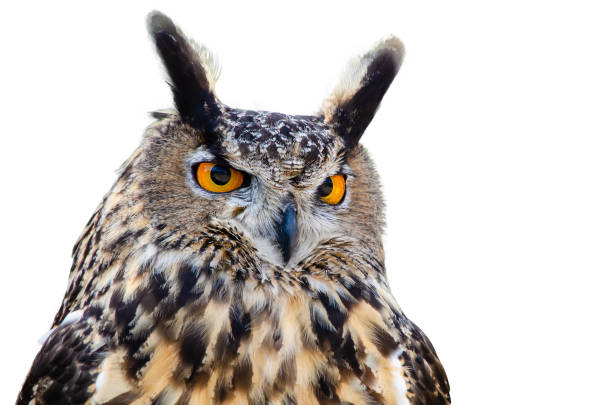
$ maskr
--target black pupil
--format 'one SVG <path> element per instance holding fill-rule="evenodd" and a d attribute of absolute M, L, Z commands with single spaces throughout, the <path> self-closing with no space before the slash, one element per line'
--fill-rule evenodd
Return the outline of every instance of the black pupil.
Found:
<path fill-rule="evenodd" d="M 321 185 L 319 188 L 319 192 L 321 196 L 327 196 L 332 192 L 333 188 L 333 183 L 331 177 L 328 177 Z"/>
<path fill-rule="evenodd" d="M 224 166 L 214 165 L 210 172 L 210 175 L 213 182 L 218 185 L 224 185 L 228 183 L 231 177 L 231 173 L 229 168 L 223 167 Z"/>

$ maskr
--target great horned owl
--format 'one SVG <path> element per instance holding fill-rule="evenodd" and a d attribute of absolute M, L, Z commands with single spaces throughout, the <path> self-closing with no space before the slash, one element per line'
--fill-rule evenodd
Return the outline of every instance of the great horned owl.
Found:
<path fill-rule="evenodd" d="M 350 66 L 348 75 L 315 116 L 297 116 L 232 108 L 221 103 L 214 91 L 217 70 L 207 50 L 190 42 L 166 16 L 155 11 L 148 17 L 148 28 L 170 79 L 176 109 L 154 113 L 157 121 L 147 129 L 141 144 L 120 170 L 119 178 L 90 219 L 74 249 L 68 289 L 59 312 L 23 386 L 16 404 L 398 404 L 446 404 L 450 402 L 448 380 L 428 338 L 403 314 L 392 295 L 386 278 L 382 243 L 383 205 L 377 174 L 365 150 L 358 142 L 402 63 L 404 45 L 396 38 L 387 38 Z"/>

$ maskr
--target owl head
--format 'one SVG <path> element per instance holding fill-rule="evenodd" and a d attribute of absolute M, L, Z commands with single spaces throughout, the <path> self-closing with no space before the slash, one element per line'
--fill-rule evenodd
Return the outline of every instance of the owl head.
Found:
<path fill-rule="evenodd" d="M 253 111 L 229 107 L 221 102 L 214 89 L 217 68 L 208 51 L 187 39 L 167 16 L 154 11 L 148 18 L 148 29 L 167 72 L 174 99 L 176 110 L 153 113 L 157 120 L 146 132 L 141 145 L 124 166 L 121 176 L 124 190 L 130 190 L 126 198 L 131 201 L 141 201 L 144 214 L 161 233 L 173 228 L 186 239 L 195 239 L 213 229 L 221 229 L 226 235 L 252 247 L 259 259 L 272 265 L 291 268 L 331 242 L 357 244 L 382 252 L 383 202 L 375 169 L 359 141 L 399 69 L 403 56 L 403 44 L 396 38 L 386 39 L 349 65 L 348 72 L 317 114 L 300 116 L 264 111 Z"/>

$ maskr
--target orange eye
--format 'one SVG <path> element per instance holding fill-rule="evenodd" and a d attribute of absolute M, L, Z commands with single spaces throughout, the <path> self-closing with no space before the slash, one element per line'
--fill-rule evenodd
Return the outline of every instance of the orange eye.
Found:
<path fill-rule="evenodd" d="M 327 203 L 333 205 L 339 204 L 343 199 L 345 192 L 345 176 L 338 174 L 329 177 L 325 180 L 318 190 L 319 195 L 322 200 Z"/>
<path fill-rule="evenodd" d="M 199 164 L 196 171 L 196 177 L 200 186 L 206 190 L 216 193 L 223 193 L 235 190 L 244 184 L 244 177 L 241 172 L 230 167 L 223 166 L 212 163 L 208 163 L 204 162 Z"/>

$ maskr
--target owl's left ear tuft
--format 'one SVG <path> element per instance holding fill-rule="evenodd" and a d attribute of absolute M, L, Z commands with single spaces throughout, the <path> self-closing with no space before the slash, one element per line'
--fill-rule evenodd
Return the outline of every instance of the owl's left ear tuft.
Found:
<path fill-rule="evenodd" d="M 384 95 L 398 72 L 404 58 L 404 45 L 397 37 L 391 36 L 380 42 L 368 52 L 349 63 L 340 83 L 325 102 L 322 109 L 325 121 L 329 123 L 344 140 L 348 149 L 355 146 L 373 118 Z"/>
<path fill-rule="evenodd" d="M 190 42 L 170 18 L 158 11 L 152 11 L 147 18 L 147 27 L 168 74 L 174 97 L 175 105 L 182 119 L 193 126 L 204 129 L 210 129 L 220 113 L 221 104 L 217 99 L 214 93 L 214 82 L 218 73 L 218 65 L 208 50 Z"/>

